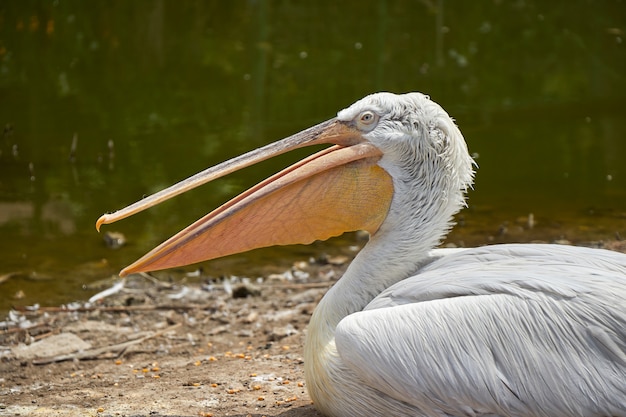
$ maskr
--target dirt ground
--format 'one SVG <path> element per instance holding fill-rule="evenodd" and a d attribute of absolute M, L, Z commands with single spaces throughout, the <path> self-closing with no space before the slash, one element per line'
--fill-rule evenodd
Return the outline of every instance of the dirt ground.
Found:
<path fill-rule="evenodd" d="M 185 276 L 171 272 L 157 277 L 134 275 L 123 281 L 109 282 L 101 293 L 88 302 L 63 307 L 14 310 L 0 326 L 0 416 L 252 416 L 309 417 L 318 416 L 307 394 L 303 368 L 303 348 L 307 324 L 314 307 L 333 282 L 341 276 L 349 260 L 342 257 L 327 262 L 303 262 L 280 274 L 267 275 L 262 281 L 250 282 L 236 278 L 192 284 L 186 283 Z M 608 248 L 626 252 L 626 241 L 609 243 Z"/>
<path fill-rule="evenodd" d="M 200 284 L 186 284 L 184 275 L 165 280 L 137 275 L 112 283 L 91 302 L 56 308 L 22 309 L 10 313 L 0 334 L 0 416 L 296 416 L 318 416 L 307 394 L 303 368 L 303 348 L 307 324 L 316 303 L 344 270 L 347 259 L 341 258 L 333 264 L 303 263 L 282 274 L 272 274 L 258 283 L 234 278 Z"/>

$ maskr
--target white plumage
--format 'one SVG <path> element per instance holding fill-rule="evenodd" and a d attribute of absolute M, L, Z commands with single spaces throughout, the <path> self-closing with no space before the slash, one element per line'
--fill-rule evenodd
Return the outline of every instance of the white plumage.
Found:
<path fill-rule="evenodd" d="M 339 376 L 342 382 L 328 385 L 348 387 L 346 391 L 328 392 L 327 385 L 309 381 L 322 391 L 320 397 L 335 399 L 315 402 L 331 405 L 322 409 L 331 415 L 366 415 L 457 416 L 626 416 L 626 346 L 625 342 L 626 256 L 615 252 L 557 245 L 497 245 L 467 250 L 428 262 L 413 275 L 388 288 L 366 305 L 362 312 L 354 312 L 340 320 L 325 349 L 307 347 L 306 365 L 322 362 L 324 370 L 308 367 L 308 378 L 319 382 L 319 372 Z M 331 291 L 321 308 L 340 302 Z M 325 350 L 326 357 L 313 358 Z"/>
<path fill-rule="evenodd" d="M 465 193 L 473 178 L 473 163 L 461 133 L 445 110 L 420 93 L 400 95 L 378 92 L 339 112 L 338 117 L 271 146 L 282 153 L 291 143 L 338 143 L 341 150 L 357 144 L 367 150 L 366 168 L 375 163 L 387 173 L 381 176 L 375 169 L 366 175 L 381 180 L 370 183 L 384 191 L 384 178 L 388 176 L 393 187 L 390 203 L 376 208 L 386 212 L 381 223 L 373 223 L 371 238 L 338 282 L 323 298 L 310 321 L 305 349 L 305 369 L 308 390 L 317 408 L 328 416 L 477 416 L 558 417 L 626 416 L 626 255 L 615 252 L 557 245 L 499 245 L 463 250 L 431 252 L 451 227 L 452 217 L 464 204 Z M 200 251 L 195 239 L 220 225 L 212 213 L 128 268 L 126 272 L 167 267 L 187 262 L 189 256 L 153 265 L 172 253 Z M 211 171 L 228 171 L 242 159 L 247 164 L 266 157 L 262 148 Z M 119 215 L 106 216 L 98 224 L 121 218 L 139 209 L 133 208 Z M 243 199 L 246 207 L 260 199 L 253 194 Z M 241 216 L 230 206 L 223 210 L 227 217 Z M 331 215 L 324 213 L 320 218 L 307 220 L 313 225 Z M 348 181 L 339 184 L 324 182 L 329 191 Z M 303 181 L 310 190 L 315 175 Z M 241 214 L 243 227 L 251 220 Z M 347 197 L 339 206 L 353 204 Z"/>

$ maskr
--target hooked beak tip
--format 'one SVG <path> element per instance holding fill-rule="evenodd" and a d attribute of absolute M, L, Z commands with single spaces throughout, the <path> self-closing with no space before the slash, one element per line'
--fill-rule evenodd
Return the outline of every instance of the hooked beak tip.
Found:
<path fill-rule="evenodd" d="M 103 215 L 97 220 L 96 225 L 96 229 L 99 233 L 100 231 L 100 229 L 103 223 L 104 225 L 106 222 L 107 215 Z"/>

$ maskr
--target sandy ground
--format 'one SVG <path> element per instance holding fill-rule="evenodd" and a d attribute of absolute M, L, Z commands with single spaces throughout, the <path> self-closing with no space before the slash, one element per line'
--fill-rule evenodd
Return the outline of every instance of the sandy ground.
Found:
<path fill-rule="evenodd" d="M 308 417 L 319 416 L 308 397 L 303 369 L 303 347 L 308 321 L 316 303 L 344 270 L 348 259 L 327 263 L 301 263 L 282 274 L 266 276 L 261 282 L 250 283 L 236 278 L 190 285 L 185 283 L 185 277 L 168 271 L 167 279 L 135 275 L 122 282 L 107 283 L 106 290 L 90 303 L 77 303 L 70 308 L 41 308 L 32 312 L 23 308 L 12 312 L 0 326 L 0 416 L 255 416 Z M 609 248 L 626 252 L 626 241 L 607 244 Z"/>

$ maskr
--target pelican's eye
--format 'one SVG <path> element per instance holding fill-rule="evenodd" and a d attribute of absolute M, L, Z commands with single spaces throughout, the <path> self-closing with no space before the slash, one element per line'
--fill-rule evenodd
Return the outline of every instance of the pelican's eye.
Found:
<path fill-rule="evenodd" d="M 364 111 L 357 117 L 356 124 L 359 129 L 365 131 L 369 131 L 373 129 L 376 125 L 378 121 L 379 117 L 377 114 L 371 111 Z"/>

